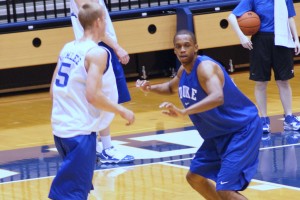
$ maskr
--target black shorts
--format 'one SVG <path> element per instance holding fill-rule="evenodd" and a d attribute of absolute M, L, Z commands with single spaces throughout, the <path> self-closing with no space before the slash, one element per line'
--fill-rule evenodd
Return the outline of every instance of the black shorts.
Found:
<path fill-rule="evenodd" d="M 271 69 L 273 69 L 275 80 L 288 80 L 294 77 L 294 66 L 293 55 L 294 49 L 281 46 L 275 46 L 274 33 L 262 33 L 260 32 L 252 37 L 251 40 L 253 44 L 253 48 L 250 52 L 250 80 L 259 81 L 271 81 Z"/>

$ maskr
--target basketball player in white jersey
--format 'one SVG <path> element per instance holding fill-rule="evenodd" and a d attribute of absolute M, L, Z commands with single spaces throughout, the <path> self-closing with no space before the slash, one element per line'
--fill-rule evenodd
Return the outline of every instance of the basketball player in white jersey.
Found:
<path fill-rule="evenodd" d="M 122 65 L 120 64 L 127 64 L 129 61 L 129 55 L 117 42 L 116 34 L 110 17 L 103 0 L 71 0 L 70 3 L 71 17 L 73 30 L 76 38 L 77 39 L 81 37 L 83 33 L 83 29 L 77 17 L 78 13 L 78 8 L 82 5 L 87 2 L 96 2 L 105 8 L 106 31 L 99 44 L 99 45 L 107 48 L 111 52 L 111 56 L 113 68 L 115 74 L 118 91 L 119 96 L 118 103 L 122 103 L 130 101 L 131 97 L 128 89 Z M 102 144 L 97 142 L 97 156 L 101 163 L 126 163 L 134 161 L 134 156 L 124 154 L 118 151 L 112 144 L 109 126 L 106 129 L 100 132 L 101 140 Z"/>
<path fill-rule="evenodd" d="M 105 21 L 102 7 L 99 4 L 92 3 L 88 4 L 84 4 L 80 10 L 78 17 L 84 28 L 84 37 L 66 44 L 60 53 L 58 63 L 53 75 L 50 92 L 52 97 L 53 103 L 51 120 L 55 144 L 58 151 L 63 161 L 52 183 L 49 195 L 50 199 L 58 200 L 63 199 L 82 200 L 87 199 L 90 191 L 93 187 L 92 182 L 96 153 L 96 133 L 106 128 L 111 122 L 115 114 L 119 114 L 123 118 L 128 121 L 126 125 L 131 125 L 134 121 L 134 113 L 117 103 L 118 95 L 115 78 L 110 60 L 110 54 L 108 50 L 103 47 L 98 46 L 98 42 L 103 35 L 105 28 Z"/>

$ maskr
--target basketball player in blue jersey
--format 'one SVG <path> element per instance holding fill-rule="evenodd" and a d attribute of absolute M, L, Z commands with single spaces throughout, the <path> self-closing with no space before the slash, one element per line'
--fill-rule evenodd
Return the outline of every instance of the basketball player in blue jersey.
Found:
<path fill-rule="evenodd" d="M 95 164 L 96 150 L 96 133 L 106 128 L 111 122 L 115 114 L 119 114 L 123 118 L 128 121 L 127 125 L 134 123 L 134 116 L 133 112 L 118 104 L 118 93 L 115 78 L 110 60 L 110 54 L 108 50 L 103 47 L 98 47 L 98 41 L 103 36 L 105 28 L 104 10 L 99 4 L 92 3 L 88 4 L 84 4 L 80 9 L 78 16 L 80 22 L 84 28 L 84 37 L 66 44 L 60 52 L 58 63 L 53 75 L 50 92 L 52 97 L 53 102 L 51 119 L 55 145 L 63 161 L 52 183 L 49 195 L 49 199 L 60 200 L 83 200 L 87 199 L 89 193 L 92 188 L 92 181 Z"/>
<path fill-rule="evenodd" d="M 279 93 L 284 112 L 284 119 L 283 126 L 284 130 L 300 130 L 300 123 L 297 117 L 294 116 L 292 112 L 292 90 L 289 82 L 294 76 L 294 69 L 293 54 L 299 55 L 300 51 L 300 47 L 297 30 L 294 17 L 296 15 L 294 6 L 292 0 L 241 0 L 237 7 L 232 12 L 229 16 L 228 20 L 239 39 L 243 47 L 250 50 L 250 80 L 255 81 L 255 95 L 257 104 L 263 125 L 263 131 L 266 133 L 270 132 L 270 120 L 267 114 L 267 87 L 268 83 L 271 79 L 271 70 L 273 70 L 276 83 Z M 237 22 L 237 17 L 241 16 L 248 11 L 253 11 L 260 17 L 261 25 L 258 33 L 249 38 L 243 34 Z M 278 25 L 277 29 L 280 33 L 276 34 L 276 25 Z M 276 11 L 278 15 L 274 15 Z"/>
<path fill-rule="evenodd" d="M 70 0 L 71 20 L 74 33 L 76 40 L 83 36 L 83 29 L 77 17 L 78 13 L 78 8 L 85 3 L 92 2 L 96 2 L 104 7 L 106 26 L 105 33 L 100 40 L 99 45 L 106 47 L 110 51 L 113 68 L 116 79 L 117 86 L 118 90 L 118 103 L 123 103 L 127 102 L 131 100 L 130 94 L 128 89 L 122 65 L 120 64 L 127 64 L 129 61 L 129 56 L 127 52 L 118 44 L 116 34 L 110 17 L 103 0 Z M 133 162 L 135 158 L 131 155 L 128 155 L 121 152 L 115 147 L 112 144 L 110 132 L 110 128 L 108 127 L 99 133 L 100 134 L 102 146 L 100 144 L 97 138 L 97 156 L 101 163 L 124 163 Z"/>
<path fill-rule="evenodd" d="M 140 88 L 143 92 L 154 92 L 160 94 L 172 94 L 177 92 L 184 108 L 182 109 L 169 102 L 164 102 L 159 106 L 164 109 L 163 113 L 172 117 L 176 117 L 188 115 L 204 141 L 202 145 L 196 153 L 191 163 L 190 169 L 186 177 L 189 184 L 206 199 L 214 200 L 223 199 L 237 200 L 247 199 L 237 191 L 245 190 L 255 174 L 258 166 L 258 157 L 260 142 L 262 135 L 262 126 L 256 106 L 237 88 L 221 64 L 206 56 L 197 56 L 198 46 L 194 34 L 186 30 L 181 30 L 174 36 L 174 51 L 181 64 L 177 74 L 173 79 L 168 82 L 154 85 L 151 85 L 149 81 L 137 81 L 136 86 Z M 210 180 L 216 181 L 214 185 Z"/>

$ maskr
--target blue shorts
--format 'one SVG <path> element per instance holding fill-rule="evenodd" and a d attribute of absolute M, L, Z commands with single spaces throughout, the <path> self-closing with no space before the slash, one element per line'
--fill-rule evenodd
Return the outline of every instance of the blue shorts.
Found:
<path fill-rule="evenodd" d="M 217 190 L 222 190 L 241 191 L 246 189 L 256 172 L 258 165 L 258 158 L 260 143 L 262 135 L 262 125 L 258 116 L 256 119 L 246 126 L 243 130 L 227 135 L 205 140 L 201 147 L 197 151 L 194 158 L 191 163 L 190 170 L 191 172 L 215 181 Z"/>
<path fill-rule="evenodd" d="M 118 100 L 118 104 L 127 102 L 131 100 L 131 97 L 128 89 L 124 72 L 123 67 L 118 59 L 117 55 L 115 54 L 114 50 L 104 43 L 100 41 L 99 46 L 102 46 L 106 48 L 110 51 L 111 55 L 112 58 L 111 58 L 114 74 L 115 72 L 116 81 L 118 92 L 119 99 Z"/>
<path fill-rule="evenodd" d="M 80 135 L 75 137 L 69 138 L 62 138 L 55 136 L 54 137 L 55 144 L 60 156 L 64 159 L 52 183 L 49 194 L 49 198 L 55 200 L 83 200 L 88 198 L 88 195 L 91 189 L 93 189 L 92 181 L 93 175 L 96 159 L 96 133 L 94 132 L 89 135 Z"/>

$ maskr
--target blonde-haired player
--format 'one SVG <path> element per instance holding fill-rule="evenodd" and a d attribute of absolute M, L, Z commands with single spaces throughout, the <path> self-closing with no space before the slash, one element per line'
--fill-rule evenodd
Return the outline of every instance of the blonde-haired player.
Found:
<path fill-rule="evenodd" d="M 99 45 L 106 47 L 110 51 L 112 64 L 116 79 L 117 86 L 118 90 L 118 103 L 123 103 L 127 102 L 131 100 L 130 94 L 128 89 L 122 65 L 120 64 L 127 64 L 129 61 L 129 56 L 127 52 L 118 44 L 116 34 L 110 17 L 103 0 L 70 0 L 71 20 L 73 29 L 76 39 L 80 38 L 83 34 L 83 29 L 78 19 L 78 8 L 85 3 L 90 2 L 95 2 L 104 7 L 106 26 L 104 35 L 99 39 Z M 97 144 L 97 156 L 102 163 L 124 163 L 133 162 L 135 157 L 122 153 L 113 146 L 110 133 L 110 129 L 108 126 L 107 128 L 99 132 L 101 139 L 102 146 L 98 141 Z"/>
<path fill-rule="evenodd" d="M 82 5 L 78 17 L 84 28 L 84 37 L 66 44 L 61 51 L 56 69 L 53 76 L 50 91 L 53 101 L 52 114 L 51 119 L 55 145 L 63 161 L 52 183 L 49 195 L 49 199 L 65 199 L 80 200 L 87 199 L 89 193 L 92 188 L 92 182 L 96 153 L 96 133 L 106 128 L 109 124 L 115 114 L 118 114 L 127 121 L 128 126 L 134 122 L 134 113 L 117 103 L 117 89 L 114 75 L 111 64 L 109 60 L 110 53 L 103 47 L 99 47 L 97 43 L 104 33 L 105 27 L 105 22 L 103 13 L 103 9 L 99 4 L 91 3 Z M 112 117 L 108 120 L 101 115 L 106 112 L 110 112 Z"/>

